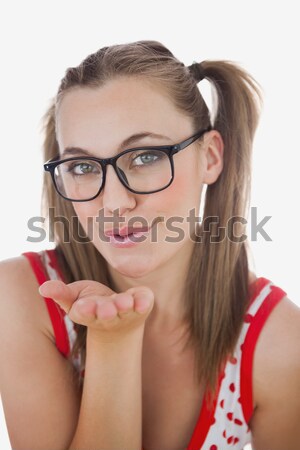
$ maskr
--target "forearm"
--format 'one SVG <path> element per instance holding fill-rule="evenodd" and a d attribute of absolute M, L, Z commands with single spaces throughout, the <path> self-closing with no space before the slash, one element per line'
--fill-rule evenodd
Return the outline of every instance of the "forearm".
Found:
<path fill-rule="evenodd" d="M 102 342 L 88 330 L 87 336 L 85 376 L 79 418 L 76 431 L 69 450 L 140 450 L 142 446 L 142 414 L 141 369 L 143 333 L 143 326 L 120 341 L 116 342 Z"/>

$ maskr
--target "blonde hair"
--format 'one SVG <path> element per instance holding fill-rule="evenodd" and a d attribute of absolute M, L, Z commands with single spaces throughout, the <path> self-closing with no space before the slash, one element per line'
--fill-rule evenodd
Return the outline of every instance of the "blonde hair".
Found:
<path fill-rule="evenodd" d="M 210 234 L 217 235 L 220 227 L 227 227 L 229 219 L 236 216 L 245 217 L 249 204 L 252 147 L 261 104 L 261 95 L 258 83 L 242 68 L 230 61 L 216 61 L 206 60 L 201 63 L 205 78 L 211 82 L 217 93 L 218 107 L 213 127 L 220 132 L 224 142 L 224 167 L 217 181 L 207 187 L 203 215 L 203 224 L 211 217 L 218 217 L 218 223 L 210 223 L 211 234 L 204 230 L 203 225 L 199 227 L 199 238 L 195 244 L 186 283 L 185 316 L 188 326 L 185 346 L 193 346 L 195 353 L 195 369 L 196 379 L 205 385 L 211 394 L 215 392 L 219 373 L 227 358 L 233 353 L 250 297 L 248 260 L 246 242 L 235 242 L 227 238 L 211 243 Z M 159 85 L 169 97 L 175 106 L 192 120 L 195 132 L 210 125 L 210 114 L 197 85 L 195 75 L 164 46 L 157 41 L 140 41 L 132 43 L 105 47 L 90 55 L 77 67 L 68 68 L 61 82 L 56 96 L 44 117 L 44 155 L 45 161 L 59 154 L 55 125 L 56 117 L 56 106 L 67 92 L 78 87 L 100 88 L 109 80 L 117 77 L 130 76 L 147 78 Z M 111 286 L 106 262 L 92 243 L 79 238 L 85 234 L 78 220 L 74 223 L 69 220 L 71 239 L 65 241 L 62 228 L 56 227 L 54 236 L 60 265 L 67 282 L 83 279 L 92 279 Z M 64 200 L 54 190 L 49 174 L 45 174 L 43 196 L 44 215 L 48 213 L 50 207 L 54 208 L 55 214 L 70 219 L 76 216 L 72 203 Z M 73 353 L 81 352 L 84 367 L 85 355 L 86 327 L 76 324 L 78 333 Z M 77 234 L 76 239 L 72 239 L 73 233 Z"/>

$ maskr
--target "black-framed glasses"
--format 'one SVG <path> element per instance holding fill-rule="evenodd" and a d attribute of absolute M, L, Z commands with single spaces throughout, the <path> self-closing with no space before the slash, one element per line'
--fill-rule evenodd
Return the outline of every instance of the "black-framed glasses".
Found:
<path fill-rule="evenodd" d="M 180 151 L 184 149 L 201 137 L 203 134 L 211 130 L 211 125 L 178 144 L 172 145 L 139 147 L 125 150 L 113 157 L 109 158 L 101 159 L 94 157 L 72 157 L 61 160 L 57 157 L 48 161 L 44 165 L 44 170 L 50 172 L 56 190 L 64 199 L 75 202 L 81 202 L 93 200 L 99 195 L 104 186 L 106 177 L 106 169 L 107 165 L 112 165 L 121 183 L 130 191 L 137 194 L 148 194 L 158 192 L 167 188 L 172 182 L 174 178 L 174 169 L 173 156 Z"/>

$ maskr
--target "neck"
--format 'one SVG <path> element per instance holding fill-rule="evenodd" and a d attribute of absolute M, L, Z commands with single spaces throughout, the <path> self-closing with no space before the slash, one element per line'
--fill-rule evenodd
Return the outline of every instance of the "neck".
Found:
<path fill-rule="evenodd" d="M 115 270 L 111 267 L 109 267 L 110 276 L 113 283 L 113 289 L 118 292 L 123 292 L 130 288 L 140 286 L 147 286 L 154 292 L 154 307 L 146 322 L 147 327 L 155 328 L 157 331 L 162 330 L 169 330 L 182 326 L 184 321 L 185 282 L 188 271 L 191 257 L 193 249 L 193 245 L 189 245 L 188 249 L 186 248 L 179 251 L 176 257 L 172 258 L 152 272 L 144 276 L 137 278 L 126 277 Z"/>

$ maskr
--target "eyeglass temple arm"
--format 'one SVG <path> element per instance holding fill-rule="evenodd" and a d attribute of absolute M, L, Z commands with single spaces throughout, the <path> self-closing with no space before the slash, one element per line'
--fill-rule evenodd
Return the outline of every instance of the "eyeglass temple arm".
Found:
<path fill-rule="evenodd" d="M 59 158 L 59 156 L 57 156 L 55 157 L 50 159 L 45 162 L 43 166 L 44 166 L 44 170 L 49 171 L 51 170 L 51 163 L 56 162 Z"/>
<path fill-rule="evenodd" d="M 202 130 L 193 136 L 189 138 L 183 142 L 179 144 L 173 146 L 172 153 L 172 154 L 176 154 L 178 152 L 182 150 L 194 142 L 202 136 L 207 132 L 212 130 L 212 127 L 210 126 L 209 125 L 206 129 Z"/>

